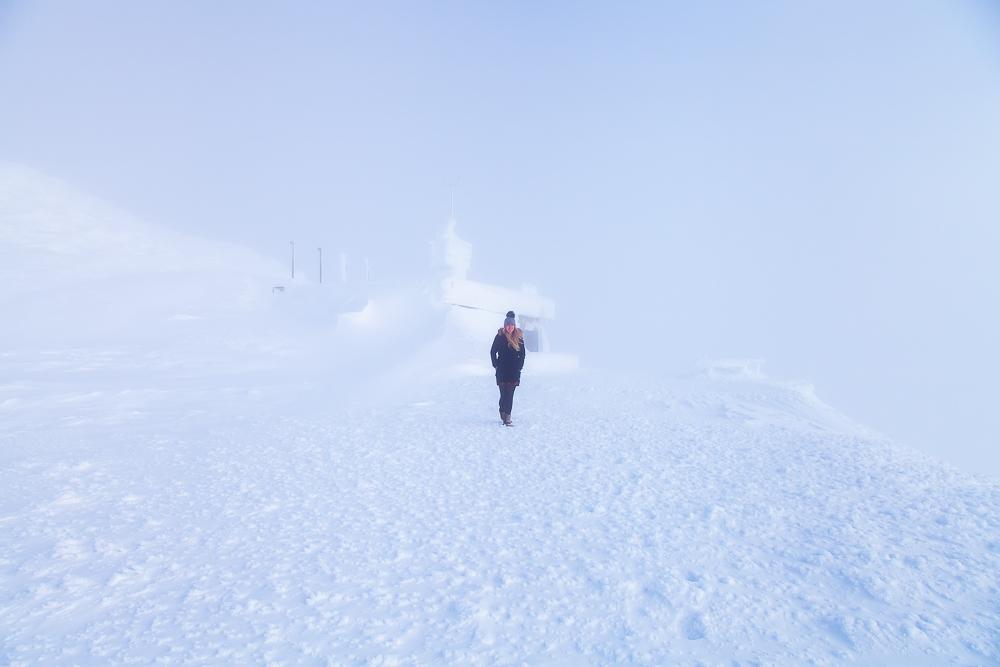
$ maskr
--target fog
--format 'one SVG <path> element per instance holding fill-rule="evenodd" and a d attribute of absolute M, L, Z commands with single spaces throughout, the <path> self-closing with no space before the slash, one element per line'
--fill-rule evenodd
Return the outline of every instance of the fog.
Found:
<path fill-rule="evenodd" d="M 558 303 L 554 347 L 579 353 L 584 365 L 658 374 L 685 372 L 707 357 L 763 357 L 769 375 L 810 381 L 824 400 L 861 422 L 967 469 L 1000 475 L 998 392 L 1000 323 L 1000 187 L 1000 14 L 988 3 L 850 2 L 827 6 L 791 2 L 671 5 L 481 3 L 395 4 L 128 2 L 41 2 L 0 2 L 0 157 L 59 177 L 159 225 L 251 248 L 285 263 L 294 239 L 306 272 L 316 248 L 370 263 L 373 281 L 404 284 L 426 277 L 431 247 L 455 204 L 460 234 L 474 244 L 473 278 L 513 286 L 529 282 Z"/>

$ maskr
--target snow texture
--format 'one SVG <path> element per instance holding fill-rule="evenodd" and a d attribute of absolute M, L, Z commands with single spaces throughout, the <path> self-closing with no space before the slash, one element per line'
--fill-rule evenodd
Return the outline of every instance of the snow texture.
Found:
<path fill-rule="evenodd" d="M 121 358 L 63 351 L 32 359 L 9 354 L 2 357 L 0 478 L 0 662 L 11 665 L 182 662 L 207 664 L 976 664 L 1000 664 L 1000 485 L 964 475 L 865 433 L 817 401 L 808 390 L 759 379 L 701 377 L 650 382 L 585 373 L 532 378 L 529 365 L 515 399 L 515 429 L 498 427 L 495 388 L 486 377 L 423 383 L 377 401 L 334 398 L 337 379 L 238 372 L 221 384 L 209 373 L 166 359 L 131 368 Z"/>

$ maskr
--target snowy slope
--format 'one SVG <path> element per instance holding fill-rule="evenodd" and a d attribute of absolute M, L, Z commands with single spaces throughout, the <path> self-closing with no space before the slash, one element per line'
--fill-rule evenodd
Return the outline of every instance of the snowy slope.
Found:
<path fill-rule="evenodd" d="M 139 219 L 113 205 L 58 179 L 16 163 L 0 162 L 0 248 L 5 252 L 5 265 L 14 264 L 20 270 L 29 271 L 36 281 L 72 277 L 110 275 L 130 271 L 169 271 L 190 273 L 201 271 L 232 271 L 281 276 L 286 275 L 284 268 L 243 248 L 181 234 Z"/>
<path fill-rule="evenodd" d="M 71 185 L 21 165 L 0 162 L 0 302 L 7 326 L 0 330 L 0 341 L 7 345 L 65 341 L 69 332 L 75 341 L 87 335 L 93 339 L 160 336 L 173 337 L 181 322 L 246 314 L 268 306 L 271 286 L 286 276 L 282 266 L 241 247 L 185 235 L 145 222 Z"/>
<path fill-rule="evenodd" d="M 593 374 L 531 378 L 530 368 L 515 400 L 515 429 L 497 426 L 494 389 L 488 378 L 423 383 L 389 397 L 335 401 L 335 378 L 239 373 L 219 378 L 162 375 L 147 389 L 105 369 L 89 372 L 91 392 L 27 404 L 0 401 L 5 417 L 0 452 L 0 663 L 95 664 L 165 660 L 199 663 L 350 664 L 1000 664 L 1000 484 L 959 474 L 933 461 L 865 434 L 801 389 L 760 380 L 682 379 L 646 382 Z"/>

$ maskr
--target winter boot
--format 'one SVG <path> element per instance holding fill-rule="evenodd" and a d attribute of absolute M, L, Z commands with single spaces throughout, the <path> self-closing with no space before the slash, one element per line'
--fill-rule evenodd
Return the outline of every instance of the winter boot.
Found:
<path fill-rule="evenodd" d="M 503 422 L 505 426 L 513 426 L 512 420 L 511 419 L 511 415 L 508 413 L 502 415 Z"/>

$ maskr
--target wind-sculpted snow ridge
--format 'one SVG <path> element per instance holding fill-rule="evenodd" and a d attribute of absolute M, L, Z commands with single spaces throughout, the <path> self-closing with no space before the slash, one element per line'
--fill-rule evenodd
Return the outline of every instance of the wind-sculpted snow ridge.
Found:
<path fill-rule="evenodd" d="M 694 379 L 646 383 L 592 374 L 532 378 L 528 372 L 515 398 L 515 429 L 499 428 L 491 379 L 460 379 L 416 386 L 409 397 L 368 405 L 309 403 L 251 387 L 195 392 L 182 383 L 153 397 L 96 391 L 45 411 L 19 412 L 17 383 L 0 386 L 6 429 L 0 446 L 0 664 L 197 663 L 201 664 L 472 665 L 500 664 L 651 665 L 999 664 L 1000 649 L 1000 484 L 958 473 L 928 458 L 857 431 L 807 393 L 765 381 Z"/>

